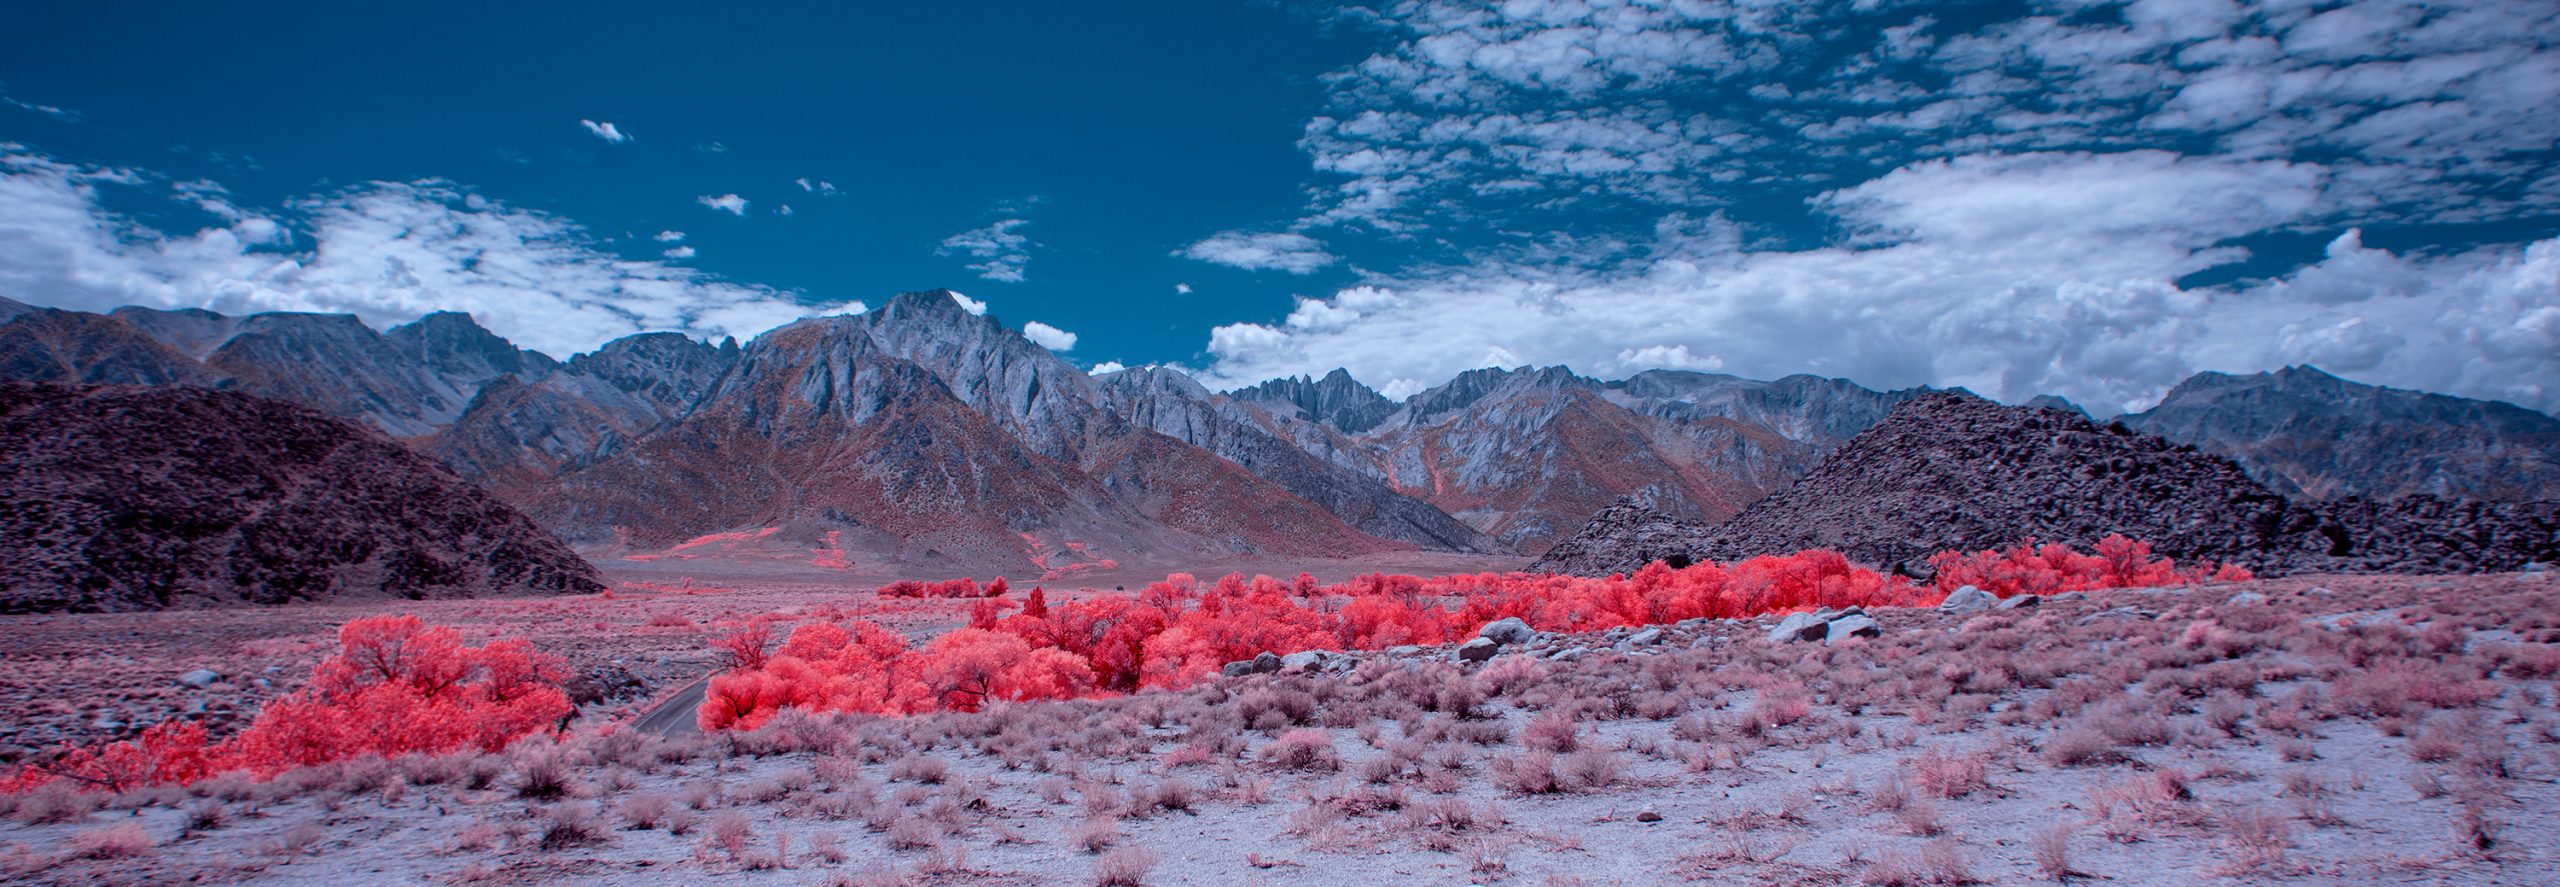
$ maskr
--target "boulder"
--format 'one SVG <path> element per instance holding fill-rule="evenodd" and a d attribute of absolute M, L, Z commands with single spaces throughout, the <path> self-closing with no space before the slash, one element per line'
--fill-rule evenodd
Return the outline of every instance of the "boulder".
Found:
<path fill-rule="evenodd" d="M 1281 670 L 1287 673 L 1301 673 L 1320 670 L 1326 665 L 1331 655 L 1329 651 L 1317 650 L 1308 650 L 1290 654 L 1281 658 Z"/>
<path fill-rule="evenodd" d="M 1487 624 L 1481 628 L 1478 634 L 1479 638 L 1488 639 L 1501 646 L 1514 646 L 1531 642 L 1537 637 L 1537 632 L 1518 617 L 1507 617 Z"/>
<path fill-rule="evenodd" d="M 179 682 L 188 686 L 199 688 L 208 687 L 222 679 L 222 675 L 214 670 L 201 668 L 181 674 L 178 678 Z"/>
<path fill-rule="evenodd" d="M 1256 656 L 1251 662 L 1251 672 L 1257 674 L 1269 674 L 1278 672 L 1282 666 L 1281 656 L 1269 651 L 1264 651 Z"/>
<path fill-rule="evenodd" d="M 2031 594 L 2021 594 L 2001 600 L 1995 609 L 2004 610 L 2015 610 L 2033 608 L 2039 606 L 2041 599 L 2039 595 Z"/>
<path fill-rule="evenodd" d="M 1881 636 L 1880 624 L 1870 617 L 1861 614 L 1845 616 L 1828 623 L 1824 640 L 1826 644 L 1835 643 L 1843 638 L 1852 637 L 1872 638 Z"/>
<path fill-rule="evenodd" d="M 1963 585 L 1948 595 L 1938 608 L 1943 613 L 1962 613 L 1986 610 L 1998 604 L 2000 599 L 1973 585 Z"/>
<path fill-rule="evenodd" d="M 2253 591 L 2248 591 L 2233 596 L 2226 601 L 2226 606 L 2240 607 L 2265 603 L 2268 599 L 2266 595 Z"/>
<path fill-rule="evenodd" d="M 1828 624 L 1823 618 L 1811 613 L 1798 613 L 1787 616 L 1769 634 L 1770 643 L 1782 643 L 1823 639 L 1828 631 Z"/>
<path fill-rule="evenodd" d="M 1649 628 L 1627 637 L 1617 643 L 1616 648 L 1622 650 L 1654 645 L 1661 641 L 1663 633 L 1659 628 Z"/>
<path fill-rule="evenodd" d="M 1465 662 L 1481 662 L 1491 659 L 1500 649 L 1502 645 L 1489 638 L 1480 637 L 1470 640 L 1456 649 L 1453 654 L 1456 661 Z"/>

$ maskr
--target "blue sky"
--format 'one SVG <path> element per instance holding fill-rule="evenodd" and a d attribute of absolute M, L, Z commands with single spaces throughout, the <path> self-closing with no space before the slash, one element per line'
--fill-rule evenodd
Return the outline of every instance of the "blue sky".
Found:
<path fill-rule="evenodd" d="M 2549 411 L 2560 394 L 2560 12 L 2543 3 L 1784 4 L 1511 2 L 1496 6 L 1405 0 L 1350 7 L 1257 3 L 1014 4 L 956 11 L 840 3 L 714 14 L 683 4 L 387 9 L 92 3 L 19 11 L 0 43 L 0 296 L 91 310 L 124 303 L 353 312 L 384 325 L 439 307 L 469 310 L 506 336 L 561 355 L 645 328 L 747 336 L 806 312 L 844 310 L 905 290 L 951 285 L 1085 365 L 1176 363 L 1220 387 L 1339 366 L 1398 395 L 1475 366 L 1562 363 L 1605 378 L 1657 367 L 1848 376 L 1868 385 L 1957 384 L 2010 400 L 2055 391 L 2105 411 L 2144 404 L 2188 373 L 2315 363 L 2356 379 L 2511 400 Z"/>

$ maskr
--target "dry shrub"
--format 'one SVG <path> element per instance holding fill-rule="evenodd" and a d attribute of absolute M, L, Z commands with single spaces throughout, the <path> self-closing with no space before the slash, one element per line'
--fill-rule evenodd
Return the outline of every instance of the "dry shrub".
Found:
<path fill-rule="evenodd" d="M 1123 836 L 1119 830 L 1117 820 L 1106 816 L 1095 816 L 1078 825 L 1068 838 L 1069 843 L 1089 853 L 1099 853 L 1117 843 Z"/>
<path fill-rule="evenodd" d="M 1986 765 L 1981 754 L 1949 755 L 1932 748 L 1917 757 L 1903 760 L 1903 767 L 1912 772 L 1922 790 L 1934 797 L 1952 799 L 1964 797 L 1975 791 L 1989 788 L 1985 776 Z"/>
<path fill-rule="evenodd" d="M 1574 751 L 1578 746 L 1578 728 L 1571 717 L 1559 712 L 1551 712 L 1534 717 L 1521 731 L 1520 744 L 1529 749 L 1560 754 Z"/>
<path fill-rule="evenodd" d="M 1513 755 L 1497 756 L 1491 760 L 1491 772 L 1496 785 L 1506 790 L 1524 794 L 1544 794 L 1563 790 L 1556 772 L 1556 757 L 1552 752 L 1533 750 Z"/>
<path fill-rule="evenodd" d="M 2071 868 L 2069 846 L 2073 826 L 2067 823 L 2062 823 L 2037 834 L 2031 841 L 2031 851 L 2040 875 L 2050 880 L 2063 881 L 2077 873 Z"/>
<path fill-rule="evenodd" d="M 2075 724 L 2059 733 L 2046 743 L 2042 754 L 2052 764 L 2065 767 L 2104 764 L 2121 759 L 2113 741 L 2106 733 L 2086 724 Z"/>
<path fill-rule="evenodd" d="M 916 753 L 911 753 L 900 758 L 891 765 L 889 772 L 890 778 L 928 784 L 940 784 L 948 777 L 949 765 L 940 758 Z"/>
<path fill-rule="evenodd" d="M 1156 866 L 1160 858 L 1156 851 L 1142 846 L 1131 846 L 1112 850 L 1096 858 L 1093 870 L 1093 884 L 1097 887 L 1142 887 L 1146 874 Z"/>
<path fill-rule="evenodd" d="M 1888 851 L 1861 874 L 1862 883 L 1879 887 L 1921 887 L 1925 885 L 1965 885 L 1981 883 L 1972 873 L 1970 866 L 1954 837 L 1943 837 L 1916 851 Z"/>
<path fill-rule="evenodd" d="M 544 816 L 539 845 L 543 851 L 552 851 L 603 844 L 606 840 L 606 832 L 591 804 L 571 803 L 554 806 Z"/>
<path fill-rule="evenodd" d="M 2234 851 L 2232 862 L 2235 868 L 2244 871 L 2258 869 L 2279 862 L 2290 845 L 2292 828 L 2282 815 L 2257 807 L 2245 807 L 2223 812 L 2220 818 L 2224 838 Z"/>
<path fill-rule="evenodd" d="M 1270 765 L 1291 770 L 1332 772 L 1338 770 L 1341 762 L 1330 735 L 1323 731 L 1314 729 L 1296 729 L 1288 732 L 1265 746 L 1259 753 L 1261 760 Z"/>
<path fill-rule="evenodd" d="M 1619 752 L 1598 748 L 1588 748 L 1562 756 L 1557 760 L 1554 769 L 1557 787 L 1566 792 L 1588 792 L 1601 790 L 1617 783 L 1624 777 L 1625 764 Z"/>
<path fill-rule="evenodd" d="M 150 853 L 155 844 L 151 835 L 141 824 L 129 822 L 76 832 L 66 842 L 66 850 L 76 858 L 107 860 L 136 858 Z"/>
<path fill-rule="evenodd" d="M 649 829 L 658 827 L 666 822 L 668 813 L 674 806 L 673 799 L 661 792 L 638 792 L 625 797 L 619 805 L 628 829 Z"/>

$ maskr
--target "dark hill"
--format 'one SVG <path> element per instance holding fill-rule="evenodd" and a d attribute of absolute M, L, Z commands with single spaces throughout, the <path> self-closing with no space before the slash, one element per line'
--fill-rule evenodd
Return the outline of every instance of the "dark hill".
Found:
<path fill-rule="evenodd" d="M 593 568 L 532 521 L 428 459 L 367 429 L 283 401 L 193 387 L 82 386 L 12 382 L 0 386 L 0 612 L 84 612 L 382 598 L 452 598 L 497 593 L 590 593 L 603 588 Z"/>
<path fill-rule="evenodd" d="M 1658 559 L 1731 559 L 1819 547 L 1833 549 L 1870 564 L 1914 567 L 1931 552 L 2002 547 L 2027 539 L 2087 547 L 2116 532 L 2150 542 L 2162 555 L 2240 563 L 2265 572 L 2316 570 L 2507 570 L 2560 554 L 2554 505 L 2496 505 L 2415 497 L 2383 503 L 2361 501 L 2314 508 L 2293 503 L 2253 480 L 2230 460 L 2064 411 L 2003 406 L 1960 394 L 1931 394 L 1913 400 L 1830 455 L 1802 480 L 1712 527 L 1681 524 L 1633 502 L 1614 506 L 1532 568 L 1591 574 L 1626 571 Z"/>

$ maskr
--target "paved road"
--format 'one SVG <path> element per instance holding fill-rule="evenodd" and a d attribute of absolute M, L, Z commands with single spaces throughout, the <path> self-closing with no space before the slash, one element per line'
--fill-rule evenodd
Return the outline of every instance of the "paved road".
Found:
<path fill-rule="evenodd" d="M 697 711 L 704 700 L 710 675 L 707 674 L 688 685 L 663 703 L 640 716 L 634 723 L 634 729 L 668 738 L 699 734 Z"/>

